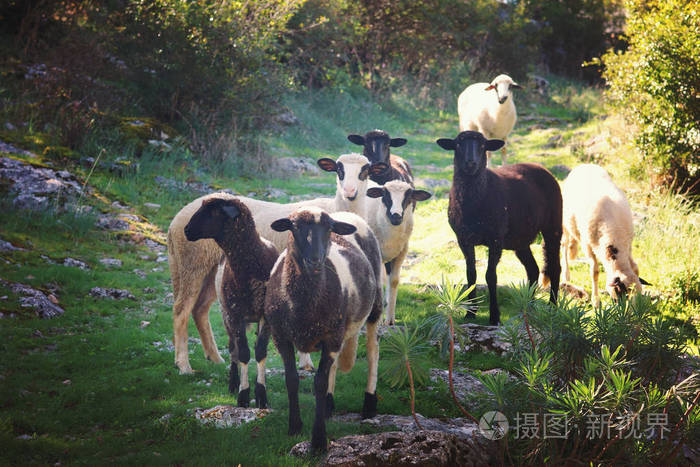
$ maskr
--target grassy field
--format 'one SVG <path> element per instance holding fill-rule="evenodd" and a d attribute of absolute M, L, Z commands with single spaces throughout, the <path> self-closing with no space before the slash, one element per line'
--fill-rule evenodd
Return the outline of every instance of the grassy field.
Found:
<path fill-rule="evenodd" d="M 0 346 L 4 356 L 0 361 L 0 463 L 4 465 L 69 465 L 136 464 L 163 465 L 309 465 L 313 460 L 296 460 L 286 455 L 293 444 L 310 438 L 313 411 L 312 380 L 306 377 L 300 385 L 304 434 L 292 438 L 286 435 L 287 407 L 283 376 L 268 377 L 268 391 L 272 413 L 260 421 L 235 429 L 222 430 L 200 425 L 193 417 L 194 408 L 236 403 L 227 392 L 227 367 L 206 362 L 200 344 L 190 341 L 191 361 L 197 373 L 180 377 L 173 365 L 171 308 L 172 299 L 167 262 L 157 262 L 159 254 L 132 240 L 133 236 L 94 229 L 97 212 L 112 210 L 113 200 L 130 207 L 129 212 L 143 216 L 141 227 L 146 235 L 162 239 L 171 218 L 185 204 L 198 195 L 185 189 L 163 187 L 154 181 L 157 175 L 181 181 L 199 181 L 261 196 L 271 187 L 286 191 L 277 201 L 312 191 L 332 195 L 335 186 L 331 174 L 281 180 L 240 173 L 232 178 L 225 167 L 219 170 L 202 169 L 191 156 L 177 150 L 168 153 L 146 152 L 139 159 L 110 147 L 103 153 L 83 154 L 109 161 L 124 156 L 139 162 L 139 170 L 122 176 L 70 162 L 66 168 L 95 188 L 96 195 L 80 201 L 93 207 L 93 213 L 21 212 L 13 208 L 1 184 L 0 237 L 26 251 L 0 252 L 0 277 L 52 292 L 67 313 L 53 320 L 33 320 L 12 292 L 0 284 Z M 592 158 L 607 167 L 629 195 L 637 219 L 634 254 L 644 278 L 655 285 L 648 290 L 664 299 L 663 313 L 699 325 L 698 289 L 700 216 L 696 208 L 675 196 L 651 190 L 629 158 L 630 149 L 619 142 L 620 123 L 605 118 L 599 91 L 554 80 L 550 97 L 522 94 L 515 98 L 521 116 L 509 146 L 509 162 L 535 161 L 546 165 L 562 180 L 561 164 L 570 167 Z M 376 127 L 410 141 L 396 153 L 410 161 L 421 186 L 436 185 L 433 198 L 418 207 L 409 258 L 403 272 L 397 311 L 398 322 L 411 324 L 433 313 L 438 303 L 426 287 L 443 277 L 464 281 L 464 261 L 446 220 L 447 194 L 452 173 L 451 157 L 433 142 L 439 137 L 451 137 L 457 134 L 456 112 L 417 110 L 406 104 L 373 101 L 365 93 L 323 93 L 289 95 L 286 104 L 301 122 L 279 134 L 266 136 L 272 157 L 302 156 L 314 159 L 358 150 L 344 138 L 349 133 L 363 133 Z M 366 369 L 362 347 L 357 365 L 348 375 L 338 375 L 336 406 L 339 412 L 360 412 Z M 417 412 L 432 417 L 460 415 L 440 382 L 417 390 Z M 381 413 L 410 414 L 408 389 L 392 389 L 380 378 L 378 389 Z M 524 270 L 512 252 L 505 252 L 498 269 L 499 283 L 505 286 L 525 280 Z M 478 353 L 459 355 L 457 364 L 477 371 L 510 365 L 506 359 Z M 116 301 L 94 298 L 88 292 L 95 286 L 128 289 L 136 299 Z M 332 438 L 365 431 L 370 428 L 331 421 L 327 430 Z M 220 350 L 226 347 L 227 338 L 216 304 L 210 315 Z M 573 282 L 590 290 L 587 265 L 580 259 L 573 264 Z M 587 141 L 608 134 L 606 150 L 586 156 Z M 518 314 L 508 301 L 508 287 L 501 288 L 502 321 Z M 86 262 L 91 269 L 85 270 L 58 265 L 66 256 Z M 486 250 L 478 248 L 478 282 L 484 282 Z M 110 268 L 98 262 L 104 258 L 121 259 L 122 267 Z M 269 367 L 281 368 L 280 358 L 271 345 Z M 430 357 L 433 367 L 448 366 L 435 349 Z M 487 301 L 483 301 L 476 322 L 487 324 Z M 25 129 L 0 138 L 26 142 Z M 25 147 L 41 154 L 41 137 L 38 143 Z M 541 248 L 533 244 L 534 256 L 541 262 Z M 161 204 L 155 212 L 145 203 Z M 193 323 L 189 335 L 198 337 Z"/>

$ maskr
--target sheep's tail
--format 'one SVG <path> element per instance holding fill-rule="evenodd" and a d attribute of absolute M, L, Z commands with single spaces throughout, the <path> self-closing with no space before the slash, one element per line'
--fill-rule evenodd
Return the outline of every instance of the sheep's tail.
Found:
<path fill-rule="evenodd" d="M 359 334 L 355 334 L 355 336 L 345 341 L 345 342 L 338 358 L 338 367 L 342 373 L 346 373 L 350 371 L 353 367 L 356 359 L 359 336 Z"/>

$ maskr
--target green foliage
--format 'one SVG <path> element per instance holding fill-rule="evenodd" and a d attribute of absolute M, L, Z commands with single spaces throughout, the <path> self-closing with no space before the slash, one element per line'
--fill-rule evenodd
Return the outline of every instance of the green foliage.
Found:
<path fill-rule="evenodd" d="M 658 181 L 677 189 L 700 193 L 700 131 L 697 126 L 700 119 L 700 100 L 698 94 L 700 87 L 700 19 L 698 15 L 698 2 L 680 0 L 664 1 L 628 0 L 627 7 L 629 13 L 626 31 L 630 45 L 625 52 L 608 52 L 602 58 L 605 68 L 604 76 L 610 87 L 608 95 L 615 108 L 622 113 L 635 128 L 634 140 L 650 170 L 657 174 Z"/>
<path fill-rule="evenodd" d="M 431 294 L 439 303 L 436 309 L 437 313 L 427 318 L 427 322 L 430 326 L 429 338 L 438 342 L 440 347 L 440 353 L 443 358 L 449 354 L 452 337 L 452 332 L 454 332 L 455 343 L 459 343 L 464 348 L 467 343 L 468 339 L 465 332 L 461 327 L 451 328 L 450 323 L 450 318 L 454 320 L 464 315 L 470 307 L 473 307 L 479 301 L 478 297 L 472 300 L 468 296 L 475 287 L 475 284 L 467 288 L 463 287 L 461 283 L 451 281 L 450 279 L 443 276 L 440 283 L 431 286 Z"/>
<path fill-rule="evenodd" d="M 427 343 L 425 325 L 419 325 L 410 329 L 405 326 L 397 326 L 390 332 L 382 338 L 382 358 L 385 368 L 381 374 L 392 387 L 403 386 L 408 382 L 409 376 L 406 365 L 409 363 L 416 385 L 424 385 L 428 380 L 429 372 L 427 356 L 431 346 Z"/>

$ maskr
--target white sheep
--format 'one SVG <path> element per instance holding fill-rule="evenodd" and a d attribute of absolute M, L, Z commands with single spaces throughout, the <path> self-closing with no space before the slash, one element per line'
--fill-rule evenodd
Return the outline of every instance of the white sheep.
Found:
<path fill-rule="evenodd" d="M 499 139 L 505 141 L 516 123 L 517 115 L 513 97 L 512 88 L 522 88 L 507 75 L 501 74 L 490 83 L 475 83 L 470 85 L 458 96 L 459 131 L 476 131 L 482 133 L 486 139 Z M 503 165 L 507 164 L 507 157 L 504 145 L 501 151 Z M 488 167 L 491 167 L 491 160 L 489 152 Z"/>
<path fill-rule="evenodd" d="M 335 198 L 321 198 L 286 204 L 275 203 L 224 193 L 215 193 L 198 198 L 181 209 L 172 220 L 168 232 L 168 256 L 174 295 L 173 316 L 175 362 L 181 374 L 188 374 L 193 372 L 189 362 L 187 336 L 187 326 L 190 314 L 194 318 L 207 359 L 217 363 L 224 363 L 215 342 L 209 319 L 209 308 L 216 298 L 215 281 L 216 272 L 224 253 L 212 239 L 203 239 L 197 242 L 188 242 L 183 230 L 204 200 L 214 197 L 226 199 L 239 198 L 252 213 L 256 228 L 261 237 L 272 242 L 279 253 L 287 246 L 287 234 L 275 231 L 270 226 L 275 220 L 287 216 L 300 207 L 316 206 L 330 212 L 349 210 L 364 216 L 367 177 L 373 170 L 380 172 L 386 170 L 386 165 L 380 163 L 371 165 L 364 156 L 357 154 L 339 157 L 342 177 L 338 176 L 338 186 Z M 309 369 L 314 367 L 308 354 L 299 354 L 299 366 Z M 329 166 L 328 160 L 337 168 L 338 164 L 330 159 L 320 159 L 320 167 Z"/>
<path fill-rule="evenodd" d="M 639 277 L 638 267 L 632 257 L 632 242 L 634 233 L 631 209 L 625 195 L 614 183 L 606 171 L 600 166 L 593 164 L 585 164 L 572 169 L 562 186 L 563 206 L 563 230 L 562 245 L 565 250 L 563 257 L 563 269 L 566 282 L 570 280 L 569 261 L 576 257 L 579 244 L 589 260 L 592 283 L 592 298 L 595 304 L 599 304 L 598 283 L 599 268 L 598 261 L 602 262 L 607 277 L 606 288 L 612 297 L 616 298 L 634 289 L 641 292 L 642 284 L 650 285 Z"/>
<path fill-rule="evenodd" d="M 413 227 L 413 215 L 417 201 L 425 201 L 432 195 L 426 191 L 413 189 L 409 183 L 397 180 L 387 182 L 384 186 L 373 185 L 367 191 L 368 200 L 367 207 L 367 221 L 379 242 L 382 258 L 388 277 L 385 296 L 385 301 L 387 308 L 387 323 L 393 326 L 395 319 L 395 311 L 398 288 L 400 269 L 408 251 L 408 243 Z"/>

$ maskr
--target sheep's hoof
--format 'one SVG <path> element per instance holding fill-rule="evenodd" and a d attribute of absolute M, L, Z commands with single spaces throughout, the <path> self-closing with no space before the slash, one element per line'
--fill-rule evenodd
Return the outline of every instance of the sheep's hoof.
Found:
<path fill-rule="evenodd" d="M 328 393 L 326 398 L 326 402 L 325 415 L 326 418 L 330 418 L 332 415 L 334 408 L 334 399 L 333 394 Z"/>
<path fill-rule="evenodd" d="M 327 450 L 327 442 L 324 438 L 324 440 L 313 440 L 312 438 L 312 449 L 314 452 L 321 453 L 325 453 Z"/>
<path fill-rule="evenodd" d="M 225 360 L 218 354 L 214 355 L 207 355 L 206 358 L 214 363 L 225 363 Z"/>
<path fill-rule="evenodd" d="M 267 400 L 266 387 L 260 383 L 256 383 L 255 390 L 255 394 L 256 406 L 259 408 L 267 408 L 267 404 L 268 404 Z"/>
<path fill-rule="evenodd" d="M 363 419 L 372 418 L 377 415 L 377 398 L 376 393 L 372 394 L 365 392 L 365 397 L 362 411 L 361 415 Z"/>
<path fill-rule="evenodd" d="M 246 388 L 238 393 L 238 407 L 245 407 L 245 408 L 249 407 L 250 399 L 250 388 Z"/>
<path fill-rule="evenodd" d="M 175 364 L 175 367 L 178 368 L 180 376 L 181 375 L 185 375 L 194 374 L 194 371 L 189 364 L 179 365 L 181 364 Z"/>

